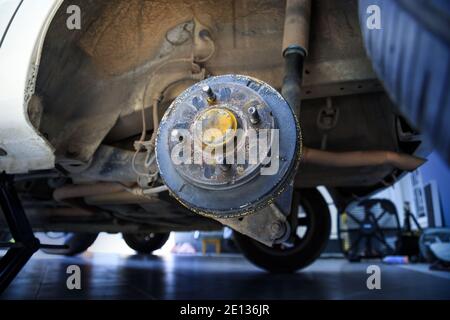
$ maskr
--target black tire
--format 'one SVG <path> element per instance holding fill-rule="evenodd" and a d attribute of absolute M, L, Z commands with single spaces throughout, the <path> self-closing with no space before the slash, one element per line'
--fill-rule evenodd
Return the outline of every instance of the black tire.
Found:
<path fill-rule="evenodd" d="M 450 164 L 450 127 L 447 123 L 450 116 L 450 1 L 444 0 L 359 0 L 359 11 L 361 26 L 366 48 L 376 72 L 392 99 L 399 107 L 404 116 L 414 125 L 421 130 L 444 159 Z M 381 11 L 381 30 L 369 30 L 366 23 L 369 15 L 366 11 L 370 5 L 378 5 Z"/>
<path fill-rule="evenodd" d="M 167 241 L 170 235 L 170 231 L 169 233 L 124 233 L 123 238 L 124 240 L 130 248 L 136 251 L 140 254 L 150 254 L 154 251 L 160 249 Z"/>
<path fill-rule="evenodd" d="M 57 237 L 50 236 L 49 234 L 41 234 L 37 235 L 42 244 L 52 244 L 65 245 L 69 247 L 65 249 L 42 249 L 42 251 L 48 254 L 58 255 L 62 255 L 71 256 L 83 253 L 93 244 L 96 239 L 98 235 L 97 233 L 61 233 L 61 236 Z"/>
<path fill-rule="evenodd" d="M 259 242 L 239 233 L 235 232 L 234 236 L 238 246 L 246 258 L 254 264 L 259 267 L 273 273 L 290 273 L 306 267 L 316 260 L 325 247 L 329 239 L 331 224 L 331 218 L 327 203 L 318 190 L 314 189 L 305 189 L 295 193 L 295 197 L 297 197 L 299 205 L 304 209 L 306 216 L 304 220 L 306 231 L 302 237 L 297 236 L 293 247 L 283 249 L 283 245 L 276 245 L 272 248 L 264 245 Z M 297 205 L 297 210 L 293 210 L 293 212 L 299 211 Z"/>

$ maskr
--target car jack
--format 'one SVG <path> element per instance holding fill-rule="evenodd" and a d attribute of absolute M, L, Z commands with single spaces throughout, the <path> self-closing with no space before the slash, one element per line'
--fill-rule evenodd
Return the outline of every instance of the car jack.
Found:
<path fill-rule="evenodd" d="M 41 248 L 64 248 L 67 246 L 53 245 L 44 245 L 35 237 L 20 200 L 15 189 L 13 176 L 8 175 L 4 173 L 0 173 L 0 205 L 4 215 L 14 242 L 0 243 L 0 248 L 8 248 L 7 252 L 0 260 L 0 294 L 4 291 L 36 251 Z"/>

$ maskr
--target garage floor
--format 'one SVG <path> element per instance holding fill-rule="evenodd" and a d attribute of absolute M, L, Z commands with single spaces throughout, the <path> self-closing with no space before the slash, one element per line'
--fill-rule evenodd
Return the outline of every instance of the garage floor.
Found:
<path fill-rule="evenodd" d="M 15 280 L 0 298 L 5 299 L 450 299 L 450 273 L 438 272 L 429 272 L 427 265 L 395 266 L 381 265 L 381 290 L 368 290 L 366 286 L 366 267 L 377 262 L 353 264 L 341 259 L 321 259 L 308 268 L 296 274 L 280 275 L 270 275 L 254 267 L 243 258 L 237 255 L 205 256 L 170 256 L 166 257 L 152 256 L 121 255 L 100 253 L 89 253 L 76 257 L 59 257 L 38 253 L 26 266 Z M 81 267 L 82 289 L 70 291 L 66 288 L 67 267 L 74 264 Z"/>

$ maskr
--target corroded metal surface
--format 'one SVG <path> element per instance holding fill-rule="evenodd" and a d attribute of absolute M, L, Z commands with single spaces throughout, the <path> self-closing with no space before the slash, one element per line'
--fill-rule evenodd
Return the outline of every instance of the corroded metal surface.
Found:
<path fill-rule="evenodd" d="M 57 162 L 63 161 L 75 165 L 88 162 L 109 132 L 108 144 L 139 134 L 141 129 L 140 118 L 144 90 L 148 86 L 148 95 L 152 96 L 159 91 L 161 85 L 191 74 L 192 65 L 188 59 L 202 50 L 210 54 L 212 49 L 210 43 L 203 43 L 198 36 L 201 30 L 208 30 L 214 43 L 215 51 L 209 60 L 202 64 L 208 74 L 216 75 L 232 73 L 246 74 L 262 80 L 276 88 L 281 88 L 283 69 L 281 51 L 285 8 L 285 2 L 276 0 L 175 1 L 162 1 L 122 0 L 89 2 L 74 0 L 73 4 L 79 5 L 83 13 L 83 28 L 79 31 L 69 31 L 65 28 L 66 14 L 66 4 L 62 6 L 51 26 L 45 43 L 37 85 L 37 93 L 43 104 L 43 114 L 39 129 L 56 149 Z M 383 90 L 377 83 L 363 49 L 356 11 L 358 6 L 355 0 L 336 1 L 328 0 L 318 0 L 313 2 L 310 46 L 305 68 L 303 91 L 306 99 L 328 96 L 348 95 Z M 166 92 L 160 115 L 174 98 L 193 82 L 185 82 L 172 87 Z M 186 59 L 185 63 L 169 64 L 159 70 L 160 65 L 172 59 Z M 147 129 L 152 130 L 151 112 L 147 112 Z M 315 124 L 314 114 L 312 118 L 304 117 L 301 122 Z M 336 136 L 336 143 L 340 143 L 348 138 L 342 139 Z M 311 105 L 318 105 L 314 98 Z M 382 119 L 373 122 L 381 124 Z M 367 147 L 379 147 L 375 144 Z"/>
<path fill-rule="evenodd" d="M 302 148 L 300 127 L 292 110 L 278 92 L 259 80 L 245 76 L 235 75 L 228 75 L 217 77 L 212 77 L 187 89 L 174 101 L 163 117 L 159 127 L 156 147 L 157 161 L 161 177 L 175 198 L 185 206 L 195 212 L 206 216 L 223 218 L 243 216 L 259 210 L 272 203 L 293 179 L 300 160 Z M 279 133 L 276 141 L 270 143 L 271 157 L 271 166 L 277 161 L 275 172 L 265 175 L 260 173 L 264 170 L 262 162 L 258 162 L 256 166 L 250 165 L 243 169 L 241 177 L 238 169 L 239 165 L 234 163 L 229 172 L 224 174 L 213 165 L 214 173 L 210 175 L 205 175 L 207 167 L 200 157 L 201 163 L 197 164 L 176 163 L 172 156 L 173 143 L 180 143 L 178 139 L 171 134 L 176 130 L 192 127 L 191 121 L 195 120 L 198 114 L 208 110 L 208 105 L 199 94 L 206 84 L 217 92 L 217 101 L 215 106 L 220 106 L 236 99 L 233 103 L 237 109 L 232 110 L 237 117 L 253 99 L 260 101 L 259 106 L 262 115 L 267 113 L 267 120 L 261 123 L 262 128 L 276 129 Z M 243 124 L 241 119 L 241 126 L 248 126 L 260 130 L 248 121 Z M 274 152 L 273 147 L 276 143 L 279 153 Z M 191 142 L 184 137 L 181 141 L 186 141 Z"/>

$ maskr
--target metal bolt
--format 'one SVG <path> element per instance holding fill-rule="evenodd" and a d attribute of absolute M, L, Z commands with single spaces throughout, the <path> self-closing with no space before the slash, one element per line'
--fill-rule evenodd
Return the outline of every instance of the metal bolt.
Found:
<path fill-rule="evenodd" d="M 178 129 L 173 129 L 175 130 L 172 130 L 171 134 L 173 141 L 177 140 L 181 142 L 182 140 L 183 142 L 183 137 L 179 131 Z"/>
<path fill-rule="evenodd" d="M 226 162 L 226 158 L 221 156 L 218 156 L 216 160 L 219 165 L 221 170 L 224 171 L 229 171 L 231 168 L 231 164 L 227 164 Z"/>
<path fill-rule="evenodd" d="M 272 240 L 273 239 L 277 239 L 281 238 L 284 234 L 285 230 L 285 226 L 282 222 L 278 221 L 276 221 L 272 223 L 270 227 Z"/>
<path fill-rule="evenodd" d="M 260 117 L 256 107 L 252 106 L 253 107 L 248 108 L 248 113 L 250 121 L 254 125 L 259 123 L 260 119 Z"/>
<path fill-rule="evenodd" d="M 279 233 L 279 232 L 281 229 L 281 223 L 279 222 L 274 222 L 271 226 L 271 231 L 274 233 Z"/>
<path fill-rule="evenodd" d="M 202 87 L 202 91 L 207 95 L 207 99 L 208 103 L 212 103 L 216 101 L 216 96 L 212 89 L 207 85 L 206 85 Z"/>

